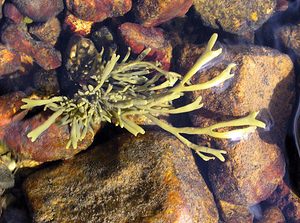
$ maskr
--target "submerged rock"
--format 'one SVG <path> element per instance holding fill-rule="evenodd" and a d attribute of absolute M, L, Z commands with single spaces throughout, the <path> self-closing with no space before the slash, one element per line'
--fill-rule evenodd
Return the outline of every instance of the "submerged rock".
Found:
<path fill-rule="evenodd" d="M 136 137 L 126 134 L 110 141 L 106 144 L 100 145 L 88 152 L 77 156 L 71 161 L 64 162 L 58 165 L 40 171 L 30 176 L 24 184 L 24 189 L 33 212 L 34 222 L 47 222 L 51 221 L 58 222 L 109 222 L 113 223 L 126 222 L 182 222 L 186 223 L 203 222 L 218 222 L 218 213 L 212 196 L 200 174 L 199 174 L 190 150 L 182 145 L 178 140 L 164 133 L 155 132 L 150 132 Z"/>
<path fill-rule="evenodd" d="M 57 15 L 64 9 L 64 5 L 63 0 L 50 0 L 52 1 L 44 0 L 12 0 L 12 1 L 20 11 L 23 15 L 27 16 L 30 18 L 35 22 L 44 22 L 51 18 L 56 16 Z"/>
<path fill-rule="evenodd" d="M 20 69 L 21 67 L 21 60 L 20 55 L 15 52 L 7 47 L 1 44 L 0 45 L 0 76 L 10 74 Z"/>
<path fill-rule="evenodd" d="M 33 35 L 43 42 L 51 44 L 53 46 L 55 45 L 57 41 L 61 31 L 61 27 L 60 22 L 56 17 L 54 17 L 52 18 L 46 22 L 40 25 L 35 25 L 30 27 L 29 32 L 29 33 Z"/>
<path fill-rule="evenodd" d="M 21 107 L 23 104 L 23 102 L 21 101 L 25 96 L 26 98 L 26 94 L 20 91 L 19 91 L 17 92 L 16 92 L 0 96 L 0 127 L 7 125 L 13 122 L 13 121 L 20 120 L 21 117 L 18 118 L 18 115 L 21 115 L 23 119 L 24 115 L 24 113 L 22 116 L 20 112 L 22 112 Z"/>
<path fill-rule="evenodd" d="M 132 5 L 132 1 L 130 0 L 100 0 L 102 1 L 96 0 L 80 0 L 82 1 L 74 0 L 66 0 L 66 4 L 69 11 L 79 18 L 87 21 L 100 22 L 106 19 L 106 18 L 122 16 L 130 10 Z"/>
<path fill-rule="evenodd" d="M 24 18 L 24 17 L 16 7 L 14 4 L 10 3 L 5 3 L 3 11 L 5 17 L 9 18 L 12 21 L 18 24 L 22 22 Z"/>
<path fill-rule="evenodd" d="M 66 71 L 67 69 L 69 79 L 79 83 L 86 83 L 90 80 L 92 75 L 94 75 L 95 74 L 91 72 L 95 59 L 96 61 L 97 51 L 94 44 L 90 39 L 82 37 L 78 35 L 73 35 L 68 44 L 68 49 L 67 47 L 66 54 L 67 60 L 65 65 Z"/>
<path fill-rule="evenodd" d="M 61 56 L 60 52 L 56 50 L 52 45 L 39 41 L 34 40 L 22 25 L 11 24 L 6 27 L 3 31 L 1 37 L 2 41 L 8 46 L 14 50 L 28 55 L 28 56 L 33 57 L 37 64 L 39 64 L 44 70 L 49 70 L 57 68 L 61 66 Z"/>
<path fill-rule="evenodd" d="M 281 44 L 286 48 L 287 48 L 294 51 L 293 52 L 297 55 L 298 59 L 300 58 L 300 37 L 299 39 L 300 31 L 300 22 L 299 24 L 293 25 L 288 25 L 282 26 L 277 29 L 275 33 L 275 41 L 280 41 Z"/>
<path fill-rule="evenodd" d="M 272 206 L 270 207 L 269 207 L 265 210 L 264 210 L 262 218 L 258 221 L 256 222 L 259 223 L 282 223 L 286 222 L 281 210 L 278 207 Z"/>
<path fill-rule="evenodd" d="M 194 4 L 196 12 L 200 15 L 202 20 L 203 20 L 204 24 L 213 28 L 220 28 L 228 32 L 238 34 L 243 34 L 254 31 L 260 27 L 275 11 L 276 4 L 277 0 L 254 0 L 250 1 L 238 0 L 194 0 Z"/>
<path fill-rule="evenodd" d="M 55 70 L 47 71 L 41 69 L 34 73 L 33 78 L 33 84 L 38 93 L 38 94 L 49 97 L 49 96 L 54 95 L 58 95 L 60 91 L 60 88 L 57 76 L 57 72 Z"/>
<path fill-rule="evenodd" d="M 166 37 L 162 29 L 156 28 L 146 28 L 140 25 L 132 23 L 125 23 L 118 27 L 124 40 L 126 45 L 130 46 L 134 54 L 140 54 L 143 50 L 147 48 L 151 48 L 150 52 L 146 58 L 151 60 L 160 62 L 165 70 L 169 70 L 172 56 L 172 47 L 170 41 Z"/>
<path fill-rule="evenodd" d="M 285 164 L 281 150 L 284 146 L 284 138 L 286 133 L 288 120 L 291 113 L 294 93 L 294 80 L 293 65 L 289 57 L 275 50 L 261 47 L 236 45 L 226 48 L 223 60 L 212 68 L 206 69 L 191 82 L 200 83 L 211 79 L 220 73 L 231 62 L 236 63 L 235 76 L 219 86 L 207 90 L 191 93 L 189 98 L 193 100 L 201 94 L 204 104 L 203 108 L 191 114 L 193 125 L 205 127 L 221 121 L 232 120 L 238 117 L 244 116 L 250 111 L 262 111 L 261 119 L 267 123 L 269 130 L 260 130 L 240 140 L 236 139 L 231 140 L 218 140 L 203 137 L 202 139 L 208 139 L 207 144 L 214 147 L 226 150 L 227 154 L 225 163 L 209 162 L 209 176 L 214 193 L 222 211 L 222 217 L 227 220 L 232 218 L 233 213 L 239 214 L 237 207 L 243 206 L 247 208 L 268 198 L 280 183 L 285 173 Z M 183 51 L 180 63 L 185 72 L 191 66 L 204 49 L 194 46 L 188 46 Z M 247 211 L 243 215 L 248 218 Z"/>
<path fill-rule="evenodd" d="M 13 154 L 21 160 L 29 160 L 39 162 L 46 162 L 50 161 L 63 159 L 67 159 L 72 157 L 79 152 L 88 148 L 92 144 L 94 137 L 94 133 L 88 132 L 86 136 L 83 140 L 79 142 L 77 149 L 66 149 L 66 146 L 69 140 L 70 136 L 70 130 L 68 126 L 61 126 L 58 124 L 53 124 L 38 137 L 35 142 L 32 142 L 27 136 L 28 133 L 36 128 L 46 121 L 49 116 L 50 115 L 43 113 L 35 115 L 31 118 L 18 122 L 14 123 L 5 129 L 4 136 L 4 142 L 10 149 Z M 95 134 L 100 127 L 100 126 L 96 126 L 94 129 Z"/>
<path fill-rule="evenodd" d="M 275 207 L 279 208 L 284 215 L 286 222 L 296 222 L 300 221 L 300 199 L 289 187 L 283 180 L 274 192 L 268 199 L 266 202 L 267 203 L 271 206 L 275 206 Z"/>
<path fill-rule="evenodd" d="M 65 29 L 69 28 L 73 33 L 78 34 L 84 36 L 86 36 L 90 34 L 92 27 L 92 25 L 95 23 L 91 21 L 87 21 L 83 20 L 68 12 L 65 18 L 64 23 L 64 29 Z"/>
<path fill-rule="evenodd" d="M 156 26 L 160 24 L 170 20 L 176 17 L 180 17 L 185 15 L 191 6 L 192 6 L 193 2 L 192 0 L 138 0 L 136 5 L 135 12 L 139 20 L 142 24 L 143 26 L 148 27 Z"/>

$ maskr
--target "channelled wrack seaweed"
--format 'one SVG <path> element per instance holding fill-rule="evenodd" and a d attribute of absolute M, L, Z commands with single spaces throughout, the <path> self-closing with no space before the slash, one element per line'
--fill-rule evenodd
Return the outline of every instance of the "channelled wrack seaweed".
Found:
<path fill-rule="evenodd" d="M 78 142 L 84 139 L 88 131 L 93 132 L 93 126 L 102 122 L 109 122 L 126 129 L 136 136 L 138 133 L 145 134 L 144 129 L 133 121 L 129 116 L 137 115 L 144 116 L 163 129 L 176 136 L 179 140 L 197 153 L 204 160 L 218 159 L 224 162 L 224 155 L 226 151 L 198 145 L 193 143 L 184 136 L 184 134 L 193 135 L 197 134 L 210 136 L 223 139 L 239 138 L 253 132 L 257 127 L 266 128 L 263 122 L 256 119 L 258 112 L 252 112 L 248 116 L 234 120 L 219 123 L 203 128 L 189 127 L 177 128 L 158 118 L 162 115 L 190 112 L 199 109 L 203 106 L 200 96 L 193 102 L 182 107 L 176 108 L 172 107 L 172 101 L 181 97 L 186 92 L 208 89 L 218 85 L 227 80 L 233 77 L 231 70 L 236 64 L 229 64 L 227 68 L 216 77 L 204 83 L 196 84 L 190 84 L 190 79 L 203 67 L 221 54 L 222 49 L 212 50 L 217 39 L 217 34 L 214 34 L 209 41 L 205 51 L 196 62 L 193 66 L 183 77 L 177 73 L 163 70 L 158 63 L 143 61 L 144 57 L 149 53 L 150 49 L 147 49 L 138 56 L 136 60 L 128 61 L 130 54 L 130 49 L 122 61 L 120 61 L 120 56 L 113 53 L 109 61 L 104 61 L 102 57 L 104 50 L 98 53 L 90 71 L 93 75 L 91 77 L 93 81 L 86 85 L 82 84 L 80 90 L 71 98 L 64 96 L 58 96 L 47 99 L 40 100 L 27 98 L 23 99 L 24 104 L 22 109 L 30 109 L 40 106 L 44 106 L 44 110 L 49 109 L 54 112 L 43 124 L 30 132 L 27 136 L 34 142 L 49 126 L 57 121 L 62 125 L 69 125 L 71 133 L 67 148 L 71 146 L 76 150 Z M 230 126 L 230 130 L 222 131 L 219 130 L 226 128 Z M 160 80 L 164 77 L 164 81 Z"/>

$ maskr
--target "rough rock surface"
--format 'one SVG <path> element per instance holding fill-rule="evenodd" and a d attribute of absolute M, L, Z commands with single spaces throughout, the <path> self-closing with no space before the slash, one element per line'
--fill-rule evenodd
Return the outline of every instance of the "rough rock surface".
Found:
<path fill-rule="evenodd" d="M 170 20 L 176 17 L 180 17 L 185 15 L 191 6 L 192 6 L 193 2 L 192 0 L 138 0 L 136 6 L 135 11 L 137 16 L 139 20 L 142 24 L 143 26 L 148 27 L 156 26 L 160 24 Z"/>
<path fill-rule="evenodd" d="M 51 44 L 53 46 L 55 45 L 57 41 L 61 31 L 61 26 L 59 20 L 55 17 L 53 17 L 46 22 L 40 25 L 31 26 L 29 30 L 29 32 L 43 42 Z"/>
<path fill-rule="evenodd" d="M 256 223 L 282 223 L 286 222 L 284 217 L 280 209 L 277 207 L 272 206 L 265 210 L 264 210 L 263 214 L 262 219 L 261 219 Z"/>
<path fill-rule="evenodd" d="M 131 8 L 132 4 L 132 0 L 79 0 L 66 0 L 66 4 L 69 11 L 79 18 L 84 20 L 96 22 L 100 22 L 110 17 L 116 17 L 121 16 L 128 12 Z"/>
<path fill-rule="evenodd" d="M 284 181 L 283 180 L 274 192 L 268 199 L 266 202 L 272 206 L 278 207 L 282 212 L 283 213 L 286 220 L 286 222 L 299 222 L 300 220 L 300 198 L 295 194 L 294 193 Z"/>
<path fill-rule="evenodd" d="M 204 0 L 194 0 L 194 5 L 197 12 L 205 24 L 214 28 L 221 28 L 226 31 L 231 33 L 240 34 L 244 34 L 250 31 L 253 31 L 257 29 L 274 13 L 276 5 L 277 0 L 254 0 L 250 1 L 236 0 L 212 0 L 208 1 Z"/>
<path fill-rule="evenodd" d="M 15 52 L 1 44 L 0 45 L 0 76 L 9 74 L 14 72 L 20 69 L 21 67 L 21 59 L 19 55 Z"/>
<path fill-rule="evenodd" d="M 16 7 L 14 4 L 10 3 L 5 3 L 3 10 L 4 16 L 8 18 L 12 21 L 18 24 L 21 23 L 24 18 L 24 17 Z"/>
<path fill-rule="evenodd" d="M 31 142 L 31 141 L 27 136 L 28 133 L 36 128 L 46 121 L 49 116 L 46 114 L 38 114 L 29 119 L 20 122 L 16 122 L 11 125 L 5 129 L 4 136 L 4 142 L 11 150 L 14 153 L 22 160 L 30 160 L 38 162 L 46 162 L 63 159 L 67 159 L 72 157 L 79 152 L 88 148 L 92 144 L 94 137 L 94 133 L 88 132 L 86 136 L 83 140 L 79 142 L 77 149 L 66 149 L 66 146 L 69 140 L 70 134 L 70 130 L 68 126 L 61 126 L 57 124 L 53 124 L 38 137 L 35 142 Z M 99 126 L 94 128 L 96 133 L 99 128 Z"/>
<path fill-rule="evenodd" d="M 286 25 L 281 27 L 277 29 L 275 34 L 276 40 L 280 40 L 284 47 L 291 49 L 295 52 L 298 57 L 300 57 L 300 37 L 299 39 L 300 33 L 300 24 L 296 24 L 298 25 Z"/>
<path fill-rule="evenodd" d="M 95 23 L 91 21 L 87 21 L 80 19 L 74 15 L 68 12 L 65 18 L 64 23 L 64 29 L 70 28 L 71 32 L 84 36 L 90 34 L 92 27 L 92 25 Z"/>
<path fill-rule="evenodd" d="M 74 160 L 66 161 L 59 165 L 47 168 L 32 175 L 25 182 L 24 189 L 33 212 L 34 222 L 108 222 L 112 223 L 131 222 L 182 222 L 186 223 L 203 222 L 207 223 L 218 222 L 218 213 L 211 194 L 199 173 L 189 149 L 185 147 L 176 139 L 165 133 L 155 132 L 148 132 L 144 135 L 135 137 L 126 133 L 106 144 L 101 145 L 86 153 L 76 156 Z"/>
<path fill-rule="evenodd" d="M 143 50 L 147 48 L 151 48 L 150 52 L 146 58 L 154 61 L 158 61 L 162 63 L 163 68 L 167 70 L 169 69 L 172 56 L 172 47 L 170 43 L 166 38 L 165 34 L 163 33 L 162 29 L 156 28 L 146 28 L 140 25 L 132 23 L 125 23 L 118 27 L 124 40 L 126 45 L 130 47 L 135 54 L 140 54 Z"/>
<path fill-rule="evenodd" d="M 2 41 L 8 46 L 15 50 L 15 51 L 20 52 L 26 54 L 31 57 L 33 57 L 37 64 L 46 70 L 54 69 L 61 66 L 61 56 L 60 52 L 56 50 L 52 45 L 39 41 L 34 40 L 26 30 L 26 28 L 20 25 L 11 24 L 4 29 L 1 36 Z"/>
<path fill-rule="evenodd" d="M 218 140 L 213 139 L 207 143 L 216 148 L 227 150 L 226 162 L 221 164 L 217 162 L 210 162 L 209 175 L 214 192 L 223 212 L 223 219 L 230 218 L 232 211 L 227 211 L 228 203 L 234 205 L 241 205 L 247 207 L 258 203 L 268 198 L 282 179 L 285 172 L 285 164 L 279 146 L 283 146 L 283 142 L 292 105 L 294 80 L 293 65 L 288 56 L 271 49 L 252 46 L 232 46 L 226 48 L 223 60 L 212 68 L 204 70 L 193 82 L 199 83 L 217 76 L 231 61 L 237 64 L 234 78 L 214 88 L 191 94 L 190 98 L 194 99 L 202 94 L 204 107 L 192 115 L 193 124 L 197 126 L 207 126 L 222 120 L 230 120 L 245 115 L 250 111 L 267 110 L 266 115 L 262 115 L 261 119 L 269 125 L 270 131 L 259 130 L 247 137 L 249 138 L 240 141 Z M 182 51 L 181 66 L 185 72 L 200 55 L 204 48 L 189 46 Z"/>
<path fill-rule="evenodd" d="M 13 121 L 15 117 L 21 110 L 21 106 L 23 105 L 22 98 L 26 97 L 26 94 L 22 92 L 18 91 L 20 92 L 16 92 L 0 96 L 0 127 L 9 124 Z"/>
<path fill-rule="evenodd" d="M 56 16 L 57 15 L 64 9 L 64 5 L 63 0 L 50 0 L 52 1 L 44 0 L 12 0 L 12 1 L 20 11 L 23 15 L 27 16 L 36 22 L 44 22 L 51 18 Z"/>

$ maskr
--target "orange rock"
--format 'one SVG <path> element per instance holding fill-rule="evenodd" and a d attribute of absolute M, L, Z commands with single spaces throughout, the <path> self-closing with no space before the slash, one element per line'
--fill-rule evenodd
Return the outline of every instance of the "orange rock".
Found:
<path fill-rule="evenodd" d="M 71 13 L 67 13 L 67 14 L 64 21 L 64 28 L 66 28 L 68 27 L 72 32 L 80 35 L 85 36 L 89 34 L 90 34 L 92 26 L 95 23 L 91 21 L 87 21 L 80 19 L 72 14 Z"/>
<path fill-rule="evenodd" d="M 156 28 L 146 28 L 138 24 L 130 23 L 123 23 L 119 28 L 122 36 L 126 44 L 131 48 L 133 53 L 140 54 L 143 50 L 147 48 L 151 48 L 150 52 L 146 58 L 150 60 L 161 62 L 162 66 L 165 70 L 169 70 L 172 56 L 172 47 L 170 43 L 167 39 L 162 29 Z"/>
<path fill-rule="evenodd" d="M 12 73 L 20 69 L 21 67 L 21 60 L 19 55 L 11 50 L 0 44 L 0 76 Z"/>
<path fill-rule="evenodd" d="M 87 21 L 100 22 L 106 19 L 106 18 L 113 17 L 121 16 L 128 12 L 131 8 L 132 4 L 132 0 L 66 0 L 66 4 L 69 11 L 79 18 Z"/>
<path fill-rule="evenodd" d="M 21 107 L 23 104 L 23 102 L 21 100 L 26 96 L 25 93 L 18 91 L 20 92 L 16 92 L 0 96 L 0 126 L 2 126 L 6 125 L 10 123 L 14 120 L 14 116 L 21 112 Z"/>
<path fill-rule="evenodd" d="M 143 26 L 148 27 L 156 26 L 160 24 L 170 20 L 176 17 L 180 17 L 185 15 L 191 6 L 192 6 L 193 2 L 192 0 L 138 0 L 137 3 L 135 11 L 139 20 L 140 20 Z"/>

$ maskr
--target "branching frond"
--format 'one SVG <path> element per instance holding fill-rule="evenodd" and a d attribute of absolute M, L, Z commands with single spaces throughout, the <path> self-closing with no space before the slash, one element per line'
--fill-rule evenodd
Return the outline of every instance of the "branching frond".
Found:
<path fill-rule="evenodd" d="M 200 128 L 191 127 L 177 128 L 159 119 L 159 115 L 170 114 L 178 114 L 193 111 L 199 109 L 204 105 L 201 102 L 202 98 L 198 97 L 194 102 L 178 108 L 174 108 L 172 104 L 173 101 L 183 96 L 185 92 L 202 90 L 214 87 L 233 77 L 231 71 L 235 64 L 229 64 L 227 68 L 216 77 L 204 83 L 196 84 L 195 85 L 189 84 L 191 79 L 196 73 L 221 54 L 222 49 L 213 50 L 217 38 L 217 34 L 214 34 L 209 41 L 206 49 L 194 65 L 183 77 L 178 73 L 166 71 L 160 68 L 160 64 L 151 62 L 143 61 L 151 49 L 146 49 L 138 56 L 137 60 L 129 61 L 130 55 L 130 48 L 124 59 L 119 62 L 120 56 L 114 53 L 108 62 L 102 60 L 103 50 L 98 54 L 90 71 L 95 73 L 90 77 L 95 81 L 95 84 L 82 85 L 80 90 L 71 98 L 61 96 L 43 100 L 23 99 L 24 104 L 22 109 L 30 109 L 41 106 L 45 109 L 48 109 L 54 112 L 49 119 L 40 126 L 29 133 L 28 136 L 33 142 L 52 124 L 58 121 L 62 125 L 70 125 L 70 137 L 67 147 L 71 146 L 76 149 L 79 141 L 83 140 L 88 131 L 94 132 L 92 126 L 101 122 L 109 122 L 126 129 L 134 135 L 145 133 L 144 129 L 133 121 L 127 118 L 132 115 L 145 116 L 158 126 L 174 135 L 183 143 L 195 151 L 204 160 L 218 159 L 224 161 L 224 157 L 225 151 L 197 145 L 188 140 L 184 135 L 206 135 L 223 139 L 240 138 L 253 132 L 257 127 L 264 128 L 266 124 L 256 119 L 257 113 L 253 112 L 244 118 L 218 123 L 208 127 Z M 230 130 L 220 131 L 232 127 L 236 128 Z"/>

